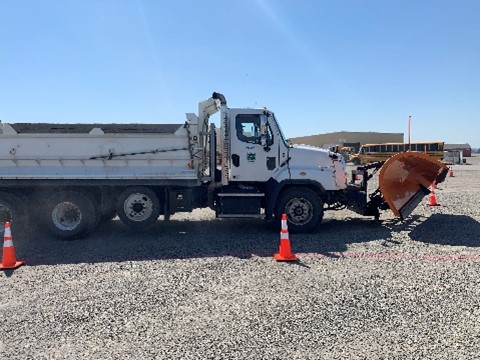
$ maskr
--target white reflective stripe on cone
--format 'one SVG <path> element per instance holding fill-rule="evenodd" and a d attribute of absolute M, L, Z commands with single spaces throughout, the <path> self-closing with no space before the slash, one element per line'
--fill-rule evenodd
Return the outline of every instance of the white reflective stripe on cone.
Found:
<path fill-rule="evenodd" d="M 280 239 L 283 240 L 289 239 L 289 235 L 288 232 L 283 232 L 282 230 Z"/>
<path fill-rule="evenodd" d="M 282 229 L 286 229 L 287 227 L 287 220 L 282 220 L 281 223 Z"/>
<path fill-rule="evenodd" d="M 13 247 L 13 241 L 11 240 L 5 240 L 4 242 L 4 246 L 2 247 Z"/>

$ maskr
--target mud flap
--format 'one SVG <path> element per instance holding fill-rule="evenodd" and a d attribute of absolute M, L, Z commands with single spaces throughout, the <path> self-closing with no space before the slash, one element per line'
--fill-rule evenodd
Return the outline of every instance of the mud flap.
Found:
<path fill-rule="evenodd" d="M 430 193 L 428 187 L 435 183 L 443 182 L 448 172 L 448 167 L 439 161 L 423 153 L 407 152 L 394 155 L 385 162 L 381 168 L 379 174 L 379 187 L 384 199 L 387 203 L 394 214 L 402 219 L 410 215 L 422 200 L 424 196 Z"/>

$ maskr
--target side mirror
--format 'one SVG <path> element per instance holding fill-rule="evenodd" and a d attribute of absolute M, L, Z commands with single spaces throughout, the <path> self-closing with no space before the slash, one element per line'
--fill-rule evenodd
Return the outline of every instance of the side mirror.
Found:
<path fill-rule="evenodd" d="M 267 125 L 267 115 L 263 114 L 261 114 L 260 117 L 260 124 L 262 127 Z"/>
<path fill-rule="evenodd" d="M 266 133 L 267 123 L 267 119 L 266 115 L 260 115 L 260 135 L 263 137 Z"/>
<path fill-rule="evenodd" d="M 260 145 L 264 147 L 267 146 L 267 140 L 265 135 L 261 135 L 260 138 Z"/>
<path fill-rule="evenodd" d="M 264 150 L 267 152 L 269 152 L 271 149 L 269 145 L 268 144 L 267 137 L 264 133 L 264 135 L 261 135 L 260 140 L 260 145 L 263 146 Z"/>

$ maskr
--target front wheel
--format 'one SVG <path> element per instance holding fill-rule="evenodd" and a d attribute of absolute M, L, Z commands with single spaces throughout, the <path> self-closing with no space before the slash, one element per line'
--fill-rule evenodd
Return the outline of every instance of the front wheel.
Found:
<path fill-rule="evenodd" d="M 157 196 L 151 189 L 144 187 L 132 187 L 123 191 L 118 199 L 116 206 L 116 211 L 119 217 L 125 225 L 135 228 L 141 228 L 153 224 L 158 219 L 160 212 L 160 203 Z"/>
<path fill-rule="evenodd" d="M 312 190 L 308 188 L 291 188 L 284 191 L 281 195 L 277 203 L 275 214 L 275 218 L 279 224 L 283 213 L 287 214 L 288 225 L 289 231 L 293 233 L 305 233 L 318 231 L 323 217 L 323 203 L 319 196 Z"/>

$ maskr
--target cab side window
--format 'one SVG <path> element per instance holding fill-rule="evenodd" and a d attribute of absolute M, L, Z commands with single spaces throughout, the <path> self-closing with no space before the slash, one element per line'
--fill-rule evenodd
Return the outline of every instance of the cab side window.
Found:
<path fill-rule="evenodd" d="M 260 144 L 261 142 L 261 126 L 260 115 L 237 115 L 235 124 L 237 137 L 241 141 L 249 143 Z M 273 144 L 273 135 L 271 130 L 269 126 L 267 125 L 265 134 L 268 146 Z"/>
<path fill-rule="evenodd" d="M 260 142 L 260 119 L 258 115 L 238 115 L 236 118 L 236 131 L 238 139 L 242 141 L 256 144 Z"/>

